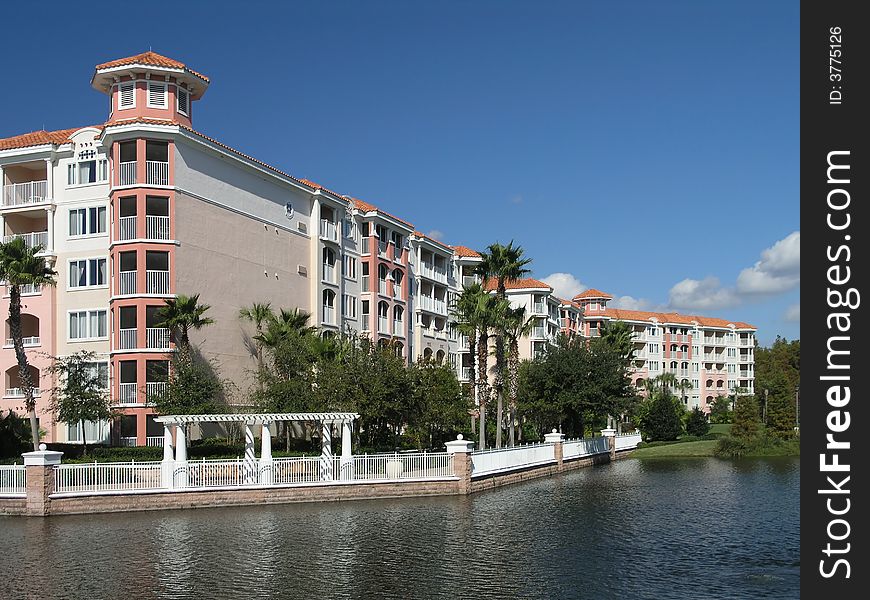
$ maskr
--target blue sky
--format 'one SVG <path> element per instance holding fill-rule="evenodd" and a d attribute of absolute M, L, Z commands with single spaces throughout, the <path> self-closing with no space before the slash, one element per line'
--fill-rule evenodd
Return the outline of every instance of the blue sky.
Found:
<path fill-rule="evenodd" d="M 778 335 L 799 338 L 799 7 L 797 2 L 436 2 L 224 3 L 149 3 L 148 15 L 172 15 L 143 21 L 140 9 L 92 2 L 87 10 L 46 10 L 46 3 L 13 3 L 6 8 L 2 49 L 6 93 L 0 96 L 0 136 L 98 123 L 106 119 L 106 101 L 88 85 L 96 63 L 153 49 L 209 75 L 214 83 L 194 110 L 195 128 L 291 173 L 376 204 L 449 243 L 481 248 L 495 241 L 520 243 L 533 259 L 534 277 L 547 278 L 564 294 L 590 286 L 612 293 L 623 307 L 685 312 L 748 321 L 758 326 L 763 344 Z"/>

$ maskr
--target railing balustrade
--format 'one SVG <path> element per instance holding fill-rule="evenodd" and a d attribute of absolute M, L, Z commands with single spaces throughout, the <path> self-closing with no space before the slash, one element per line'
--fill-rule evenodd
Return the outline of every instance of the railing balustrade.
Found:
<path fill-rule="evenodd" d="M 144 462 L 75 464 L 62 464 L 55 467 L 55 493 L 65 493 L 128 491 L 154 490 L 162 488 L 161 473 L 162 463 L 158 461 L 148 461 Z"/>
<path fill-rule="evenodd" d="M 152 350 L 168 350 L 170 347 L 170 330 L 167 328 L 150 328 L 146 328 L 146 348 Z"/>
<path fill-rule="evenodd" d="M 0 496 L 15 495 L 26 495 L 26 468 L 22 465 L 0 465 Z"/>
<path fill-rule="evenodd" d="M 32 204 L 38 204 L 46 201 L 47 189 L 47 180 L 40 180 L 21 183 L 9 184 L 3 186 L 3 206 L 12 206 Z"/>
<path fill-rule="evenodd" d="M 39 346 L 41 341 L 39 336 L 29 336 L 22 338 L 22 343 L 24 347 L 32 347 Z M 15 344 L 13 338 L 6 338 L 6 347 L 11 347 Z"/>
<path fill-rule="evenodd" d="M 146 239 L 153 240 L 170 240 L 170 221 L 168 216 L 164 216 L 146 215 Z"/>
<path fill-rule="evenodd" d="M 563 441 L 563 460 L 565 460 L 610 452 L 607 437 L 600 436 L 596 437 L 568 440 Z"/>
<path fill-rule="evenodd" d="M 146 400 L 150 402 L 155 396 L 159 396 L 165 391 L 167 384 L 166 382 L 146 382 Z M 157 445 L 163 446 L 162 441 Z"/>
<path fill-rule="evenodd" d="M 119 286 L 118 293 L 121 295 L 137 294 L 137 271 L 119 271 Z"/>
<path fill-rule="evenodd" d="M 48 231 L 43 231 L 41 232 L 37 232 L 14 234 L 3 236 L 3 242 L 7 243 L 16 238 L 23 238 L 26 248 L 33 248 L 37 246 L 41 246 L 44 252 L 48 246 Z"/>
<path fill-rule="evenodd" d="M 320 224 L 320 237 L 334 242 L 338 240 L 338 232 L 336 223 L 334 223 L 326 219 L 321 219 Z"/>
<path fill-rule="evenodd" d="M 137 238 L 137 216 L 119 217 L 119 235 L 118 240 L 123 241 L 132 240 Z"/>
<path fill-rule="evenodd" d="M 478 451 L 471 454 L 472 462 L 472 477 L 503 471 L 513 470 L 526 467 L 555 462 L 555 453 L 554 444 L 535 444 L 531 445 L 491 450 Z"/>
<path fill-rule="evenodd" d="M 119 337 L 118 350 L 129 350 L 137 348 L 137 331 L 135 328 L 119 329 Z"/>
<path fill-rule="evenodd" d="M 642 441 L 641 434 L 638 432 L 631 432 L 618 435 L 615 436 L 615 447 L 616 451 L 634 448 Z"/>
<path fill-rule="evenodd" d="M 135 185 L 137 182 L 137 165 L 136 161 L 119 162 L 119 186 Z"/>
<path fill-rule="evenodd" d="M 137 404 L 137 383 L 119 383 L 119 391 L 118 402 L 121 404 Z"/>
<path fill-rule="evenodd" d="M 169 186 L 169 166 L 168 162 L 160 161 L 146 161 L 146 185 L 152 185 Z"/>
<path fill-rule="evenodd" d="M 146 447 L 164 447 L 164 436 L 146 436 Z"/>
<path fill-rule="evenodd" d="M 128 436 L 124 437 L 119 437 L 119 446 L 124 447 L 135 447 L 137 444 L 137 437 L 133 436 Z"/>
<path fill-rule="evenodd" d="M 169 271 L 147 270 L 146 273 L 146 293 L 151 294 L 169 294 Z"/>
<path fill-rule="evenodd" d="M 25 398 L 25 393 L 24 388 L 12 387 L 14 388 L 7 388 L 5 395 L 5 397 L 16 398 Z M 33 396 L 40 396 L 42 391 L 40 388 L 33 388 Z"/>

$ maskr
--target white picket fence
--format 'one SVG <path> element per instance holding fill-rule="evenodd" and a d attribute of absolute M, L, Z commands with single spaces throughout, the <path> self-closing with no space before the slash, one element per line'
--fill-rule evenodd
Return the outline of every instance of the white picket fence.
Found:
<path fill-rule="evenodd" d="M 22 465 L 0 465 L 0 496 L 24 496 L 26 493 L 26 468 Z"/>
<path fill-rule="evenodd" d="M 567 440 L 563 441 L 563 461 L 598 454 L 609 453 L 608 438 L 600 436 L 597 437 Z"/>
<path fill-rule="evenodd" d="M 240 487 L 254 485 L 278 485 L 313 484 L 334 481 L 354 482 L 445 479 L 454 477 L 453 456 L 447 453 L 423 453 L 356 455 L 344 464 L 340 456 L 333 456 L 325 462 L 320 456 L 277 458 L 267 461 L 256 460 L 248 464 L 242 457 L 234 460 L 218 459 L 201 459 L 172 464 L 172 488 L 164 486 L 163 461 L 111 463 L 64 464 L 55 467 L 55 492 L 67 494 L 88 494 L 106 492 L 128 492 L 173 489 Z"/>
<path fill-rule="evenodd" d="M 478 451 L 472 453 L 472 477 L 507 471 L 516 470 L 549 463 L 555 463 L 555 444 L 547 443 L 545 444 L 533 444 L 508 448 Z"/>
<path fill-rule="evenodd" d="M 616 436 L 615 445 L 616 452 L 617 451 L 636 448 L 638 444 L 642 441 L 641 434 L 638 432 L 632 432 L 619 435 Z"/>

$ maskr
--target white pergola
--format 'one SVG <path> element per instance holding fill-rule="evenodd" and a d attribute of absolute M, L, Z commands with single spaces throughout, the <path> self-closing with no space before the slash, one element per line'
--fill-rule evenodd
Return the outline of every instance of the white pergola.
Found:
<path fill-rule="evenodd" d="M 244 462 L 246 478 L 256 482 L 258 472 L 263 474 L 259 483 L 270 484 L 272 475 L 271 424 L 278 422 L 313 422 L 321 424 L 321 455 L 320 460 L 321 480 L 333 480 L 333 467 L 331 443 L 332 439 L 331 430 L 333 425 L 342 425 L 341 472 L 345 471 L 345 465 L 352 463 L 351 440 L 353 421 L 359 417 L 358 413 L 325 412 L 320 413 L 250 413 L 195 415 L 169 415 L 158 417 L 154 421 L 164 424 L 163 467 L 162 471 L 164 487 L 174 487 L 174 482 L 181 487 L 186 487 L 186 480 L 178 481 L 175 474 L 185 477 L 187 460 L 187 426 L 191 424 L 208 423 L 243 423 L 245 427 L 245 447 Z M 254 447 L 254 426 L 261 426 L 261 455 L 258 467 Z"/>

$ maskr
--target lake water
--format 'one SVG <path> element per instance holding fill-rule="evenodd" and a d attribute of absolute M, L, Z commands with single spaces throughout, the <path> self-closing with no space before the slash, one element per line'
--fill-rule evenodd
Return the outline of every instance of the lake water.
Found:
<path fill-rule="evenodd" d="M 716 459 L 626 460 L 464 497 L 424 498 L 26 519 L 0 516 L 0 599 L 49 598 L 543 598 L 646 599 L 799 598 L 799 460 L 793 459 L 722 461 Z"/>

